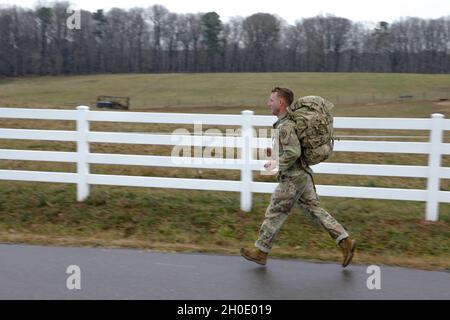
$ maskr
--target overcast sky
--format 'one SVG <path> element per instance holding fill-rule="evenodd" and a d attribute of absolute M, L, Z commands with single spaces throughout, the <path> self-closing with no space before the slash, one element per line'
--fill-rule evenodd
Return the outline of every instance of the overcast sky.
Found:
<path fill-rule="evenodd" d="M 73 8 L 94 11 L 101 8 L 107 10 L 113 7 L 117 7 L 126 9 L 133 7 L 148 7 L 154 4 L 161 4 L 172 12 L 183 13 L 191 13 L 215 11 L 221 16 L 222 21 L 226 21 L 233 16 L 248 16 L 254 13 L 261 12 L 275 14 L 285 19 L 288 23 L 292 24 L 298 19 L 314 16 L 320 14 L 331 14 L 349 19 L 353 21 L 367 21 L 373 22 L 384 21 L 391 22 L 401 17 L 411 16 L 425 18 L 437 18 L 450 15 L 450 0 L 373 0 L 369 1 L 363 0 L 246 0 L 162 0 L 158 1 L 142 0 L 72 0 Z M 0 4 L 12 4 L 32 8 L 37 4 L 38 0 L 0 0 Z"/>

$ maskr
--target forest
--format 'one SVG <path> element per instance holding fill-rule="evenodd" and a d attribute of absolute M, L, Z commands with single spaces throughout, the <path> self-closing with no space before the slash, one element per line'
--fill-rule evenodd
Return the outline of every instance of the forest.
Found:
<path fill-rule="evenodd" d="M 371 23 L 355 22 L 345 18 L 326 14 L 307 18 L 299 18 L 293 26 L 280 17 L 269 13 L 256 13 L 247 17 L 235 16 L 224 22 L 216 12 L 175 14 L 160 4 L 144 8 L 98 10 L 94 12 L 70 10 L 70 2 L 56 2 L 51 5 L 31 9 L 14 6 L 0 6 L 0 76 L 93 74 L 104 73 L 182 73 L 205 72 L 377 72 L 408 73 L 450 73 L 450 15 L 435 19 L 425 19 L 413 17 L 400 18 L 391 23 L 380 21 Z"/>

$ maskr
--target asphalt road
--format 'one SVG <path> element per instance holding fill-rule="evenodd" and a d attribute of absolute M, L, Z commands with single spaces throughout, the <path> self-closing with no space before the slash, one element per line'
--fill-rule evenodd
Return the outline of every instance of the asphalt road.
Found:
<path fill-rule="evenodd" d="M 13 299 L 103 299 L 205 300 L 234 299 L 245 300 L 262 299 L 266 300 L 343 299 L 450 299 L 450 272 L 416 270 L 403 268 L 380 266 L 379 284 L 374 279 L 376 273 L 368 273 L 368 265 L 351 265 L 345 269 L 334 263 L 315 263 L 296 260 L 285 260 L 271 259 L 266 267 L 259 266 L 238 256 L 163 253 L 139 250 L 11 245 L 0 245 L 0 299 L 6 300 Z M 67 289 L 68 282 L 70 287 L 80 283 L 80 289 Z M 70 265 L 77 265 L 80 270 L 74 269 L 66 271 Z M 367 285 L 369 276 L 369 284 L 376 287 L 370 290 Z"/>

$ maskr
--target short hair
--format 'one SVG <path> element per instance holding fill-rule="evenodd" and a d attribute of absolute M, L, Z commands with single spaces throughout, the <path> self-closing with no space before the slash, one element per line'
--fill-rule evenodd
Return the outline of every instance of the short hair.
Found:
<path fill-rule="evenodd" d="M 291 105 L 294 99 L 294 94 L 290 89 L 286 88 L 279 87 L 275 87 L 272 89 L 272 93 L 276 92 L 278 97 L 284 99 L 288 106 Z"/>

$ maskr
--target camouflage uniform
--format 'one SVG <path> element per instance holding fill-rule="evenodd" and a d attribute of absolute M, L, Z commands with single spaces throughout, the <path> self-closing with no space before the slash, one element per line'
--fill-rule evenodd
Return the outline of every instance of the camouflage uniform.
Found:
<path fill-rule="evenodd" d="M 265 215 L 265 219 L 262 224 L 259 233 L 259 237 L 255 244 L 257 248 L 264 252 L 270 252 L 273 244 L 281 227 L 288 216 L 295 203 L 299 205 L 304 214 L 309 217 L 326 230 L 337 243 L 348 237 L 346 230 L 326 211 L 319 206 L 319 199 L 315 187 L 313 179 L 313 172 L 305 162 L 301 158 L 301 147 L 295 131 L 295 123 L 289 119 L 288 114 L 284 113 L 272 127 L 279 130 L 279 138 L 275 143 L 274 148 L 279 148 L 278 173 L 277 179 L 279 184 L 272 195 L 270 204 L 267 209 Z"/>

